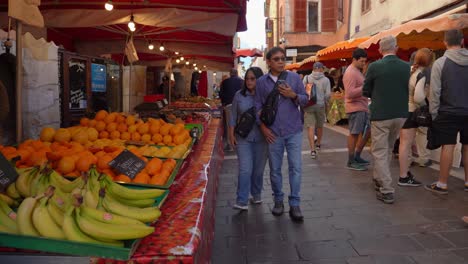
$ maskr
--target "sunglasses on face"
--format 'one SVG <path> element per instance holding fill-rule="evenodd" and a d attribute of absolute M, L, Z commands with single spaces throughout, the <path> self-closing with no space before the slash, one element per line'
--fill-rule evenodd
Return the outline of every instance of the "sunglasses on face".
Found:
<path fill-rule="evenodd" d="M 272 61 L 276 62 L 283 61 L 283 62 L 287 59 L 284 57 L 275 57 L 271 59 Z"/>

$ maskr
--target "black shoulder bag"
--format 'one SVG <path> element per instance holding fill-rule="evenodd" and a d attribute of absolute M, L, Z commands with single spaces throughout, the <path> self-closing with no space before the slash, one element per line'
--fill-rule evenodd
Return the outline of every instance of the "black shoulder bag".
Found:
<path fill-rule="evenodd" d="M 241 114 L 240 118 L 238 120 L 234 129 L 235 133 L 236 133 L 243 138 L 246 138 L 256 123 L 256 114 L 255 107 L 252 107 L 248 109 L 248 110 Z"/>
<path fill-rule="evenodd" d="M 285 80 L 287 76 L 287 71 L 283 71 L 279 76 L 277 81 L 273 89 L 268 95 L 264 104 L 263 105 L 260 116 L 260 120 L 267 126 L 271 126 L 274 123 L 276 116 L 278 108 L 279 96 L 279 89 L 278 91 L 279 80 Z"/>
<path fill-rule="evenodd" d="M 416 109 L 413 113 L 412 118 L 413 120 L 418 126 L 423 127 L 430 127 L 432 123 L 432 117 L 429 110 L 429 103 L 427 99 L 428 98 L 425 99 L 426 105 L 420 107 Z"/>

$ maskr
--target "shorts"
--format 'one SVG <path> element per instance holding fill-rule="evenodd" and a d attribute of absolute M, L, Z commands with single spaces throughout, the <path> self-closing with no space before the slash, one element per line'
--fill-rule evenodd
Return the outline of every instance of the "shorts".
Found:
<path fill-rule="evenodd" d="M 403 129 L 409 129 L 416 128 L 420 127 L 418 125 L 413 119 L 414 112 L 409 112 L 408 117 L 405 122 L 402 128 Z"/>
<path fill-rule="evenodd" d="M 351 135 L 358 135 L 365 132 L 365 130 L 369 128 L 370 124 L 369 113 L 364 111 L 359 111 L 357 112 L 353 112 L 348 114 L 348 118 L 349 130 Z"/>
<path fill-rule="evenodd" d="M 323 106 L 314 105 L 308 107 L 304 109 L 305 114 L 304 117 L 304 123 L 306 127 L 314 127 L 321 128 L 324 126 L 325 120 L 325 107 Z"/>
<path fill-rule="evenodd" d="M 435 149 L 443 145 L 455 145 L 457 142 L 457 136 L 460 132 L 460 141 L 462 145 L 468 145 L 468 116 L 459 116 L 441 113 L 433 120 L 432 125 L 428 132 L 428 149 Z"/>

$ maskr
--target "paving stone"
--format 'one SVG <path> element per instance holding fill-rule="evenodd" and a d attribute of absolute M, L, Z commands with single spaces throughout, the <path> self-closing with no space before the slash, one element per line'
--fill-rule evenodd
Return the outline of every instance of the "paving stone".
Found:
<path fill-rule="evenodd" d="M 421 264 L 440 264 L 444 263 L 449 264 L 466 264 L 466 260 L 462 258 L 451 252 L 427 252 L 424 254 L 416 255 L 412 256 L 412 258 L 416 263 Z"/>
<path fill-rule="evenodd" d="M 436 234 L 415 234 L 417 235 L 412 235 L 411 237 L 420 243 L 424 248 L 429 250 L 438 249 L 443 249 L 452 248 L 453 246 L 448 242 L 444 239 Z"/>
<path fill-rule="evenodd" d="M 419 251 L 423 251 L 424 249 L 414 241 L 407 236 L 379 236 L 381 237 L 376 237 L 360 238 L 349 240 L 355 250 L 361 255 L 384 254 L 406 254 Z"/>
<path fill-rule="evenodd" d="M 263 261 L 267 260 L 272 261 L 278 260 L 284 263 L 291 261 L 298 261 L 300 260 L 298 252 L 295 244 L 283 242 L 277 239 L 276 236 L 267 235 L 265 236 L 259 236 L 254 239 L 256 240 L 249 239 L 247 249 L 247 258 L 249 263 L 252 261 Z"/>
<path fill-rule="evenodd" d="M 350 264 L 415 264 L 415 262 L 411 257 L 402 255 L 371 255 L 373 256 L 368 256 L 349 258 L 347 259 L 347 263 Z"/>
<path fill-rule="evenodd" d="M 308 260 L 332 259 L 343 259 L 349 257 L 357 256 L 357 254 L 348 242 L 343 240 L 332 240 L 328 241 L 309 241 L 300 243 L 298 247 L 299 252 L 301 259 Z"/>
<path fill-rule="evenodd" d="M 460 230 L 462 231 L 443 232 L 439 234 L 452 243 L 457 247 L 468 247 L 468 230 Z"/>
<path fill-rule="evenodd" d="M 420 209 L 419 212 L 421 215 L 429 219 L 429 220 L 436 221 L 453 220 L 455 217 L 449 210 L 444 208 L 440 209 L 434 209 L 430 208 L 432 209 Z"/>
<path fill-rule="evenodd" d="M 461 249 L 457 250 L 453 250 L 452 252 L 458 256 L 464 259 L 465 263 L 468 263 L 468 249 Z"/>

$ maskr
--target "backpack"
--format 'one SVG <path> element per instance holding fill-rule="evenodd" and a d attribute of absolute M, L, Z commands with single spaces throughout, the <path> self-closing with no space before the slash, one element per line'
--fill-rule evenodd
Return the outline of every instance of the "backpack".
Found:
<path fill-rule="evenodd" d="M 268 95 L 262 108 L 260 116 L 260 120 L 267 126 L 271 126 L 274 123 L 276 116 L 278 108 L 279 96 L 280 94 L 278 88 L 279 83 L 278 81 L 281 80 L 285 80 L 287 76 L 287 71 L 283 71 L 279 76 L 278 79 L 273 89 Z"/>
<path fill-rule="evenodd" d="M 314 83 L 310 84 L 309 82 L 306 87 L 306 91 L 310 91 L 309 94 L 309 100 L 306 106 L 307 107 L 315 105 L 317 102 L 317 85 Z"/>
<path fill-rule="evenodd" d="M 236 133 L 243 138 L 246 138 L 256 123 L 255 108 L 256 107 L 252 107 L 248 109 L 248 110 L 241 114 L 240 118 L 238 120 L 234 129 L 235 133 Z"/>

